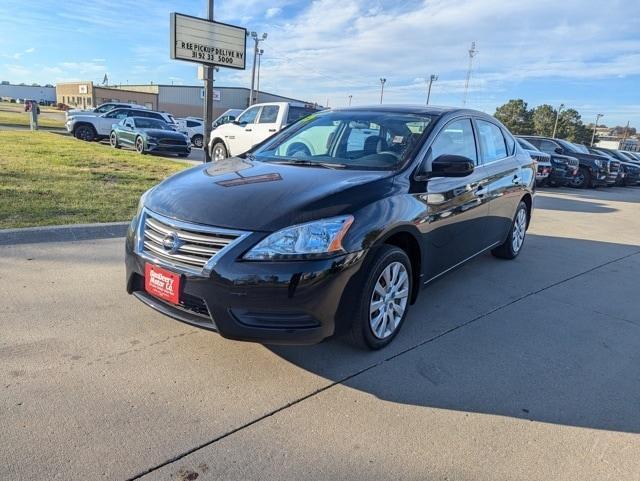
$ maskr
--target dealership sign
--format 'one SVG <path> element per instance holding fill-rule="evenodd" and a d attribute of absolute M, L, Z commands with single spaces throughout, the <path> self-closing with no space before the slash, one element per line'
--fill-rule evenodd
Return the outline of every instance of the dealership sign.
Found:
<path fill-rule="evenodd" d="M 171 58 L 180 60 L 189 61 L 212 66 L 218 66 L 239 69 L 245 69 L 246 63 L 246 29 L 239 27 L 212 21 L 177 13 L 172 13 L 170 33 L 171 37 Z"/>

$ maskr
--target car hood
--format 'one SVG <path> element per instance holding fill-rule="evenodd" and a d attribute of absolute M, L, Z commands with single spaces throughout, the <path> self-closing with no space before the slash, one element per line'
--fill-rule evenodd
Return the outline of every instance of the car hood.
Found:
<path fill-rule="evenodd" d="M 199 166 L 181 172 L 165 180 L 150 192 L 145 199 L 145 207 L 155 212 L 178 220 L 233 229 L 270 232 L 292 225 L 323 218 L 354 212 L 363 206 L 385 196 L 391 189 L 393 182 L 391 172 L 334 169 L 256 162 L 238 158 L 230 158 L 216 163 Z"/>
<path fill-rule="evenodd" d="M 175 138 L 179 139 L 184 140 L 184 135 L 183 133 L 171 130 L 157 129 L 147 129 L 141 128 L 136 130 L 138 130 L 145 133 L 149 136 L 153 137 L 170 138 Z"/>

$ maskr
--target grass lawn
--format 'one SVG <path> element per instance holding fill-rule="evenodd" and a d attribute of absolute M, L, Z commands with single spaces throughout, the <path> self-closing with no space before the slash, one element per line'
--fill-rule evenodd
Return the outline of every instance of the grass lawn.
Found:
<path fill-rule="evenodd" d="M 187 163 L 174 161 L 152 156 L 142 156 L 134 152 L 115 150 L 107 145 L 79 141 L 73 138 L 50 132 L 10 131 L 0 131 L 0 228 L 120 221 L 127 221 L 133 216 L 140 196 L 144 191 L 169 175 L 188 167 Z"/>
<path fill-rule="evenodd" d="M 0 124 L 11 125 L 23 125 L 27 126 L 30 125 L 29 114 L 25 112 L 23 112 L 0 110 Z M 60 119 L 48 118 L 45 117 L 41 114 L 38 118 L 38 125 L 41 127 L 53 127 L 64 128 L 64 121 Z"/>

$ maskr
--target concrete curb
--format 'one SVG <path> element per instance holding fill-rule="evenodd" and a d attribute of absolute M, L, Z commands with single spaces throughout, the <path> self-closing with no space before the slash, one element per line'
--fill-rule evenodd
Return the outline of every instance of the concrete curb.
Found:
<path fill-rule="evenodd" d="M 112 238 L 124 237 L 126 233 L 129 222 L 115 222 L 113 223 L 102 223 L 69 225 L 38 227 L 0 230 L 0 246 L 7 245 L 36 243 L 55 242 L 77 241 Z"/>

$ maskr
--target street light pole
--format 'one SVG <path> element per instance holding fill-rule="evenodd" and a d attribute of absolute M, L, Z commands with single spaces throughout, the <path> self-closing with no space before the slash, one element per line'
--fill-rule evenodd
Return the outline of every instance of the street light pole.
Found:
<path fill-rule="evenodd" d="M 555 138 L 556 136 L 557 128 L 559 117 L 561 111 L 564 107 L 564 104 L 560 104 L 559 108 L 558 109 L 556 117 L 553 131 L 552 138 Z"/>
<path fill-rule="evenodd" d="M 254 41 L 254 51 L 252 72 L 251 89 L 250 91 L 249 106 L 253 105 L 254 99 L 256 68 L 257 57 L 259 56 L 259 42 L 264 41 L 267 37 L 267 33 L 263 33 L 259 38 L 257 32 L 253 31 L 250 34 Z"/>
<path fill-rule="evenodd" d="M 428 87 L 428 91 L 426 104 L 429 105 L 430 95 L 433 82 L 438 80 L 438 76 L 437 75 L 431 74 Z"/>
<path fill-rule="evenodd" d="M 260 83 L 260 74 L 261 58 L 264 51 L 263 49 L 260 49 L 258 53 L 258 57 L 257 78 L 256 99 L 256 103 L 259 103 Z"/>
<path fill-rule="evenodd" d="M 348 97 L 349 101 L 348 105 L 351 106 L 352 102 L 353 95 L 350 94 Z"/>
<path fill-rule="evenodd" d="M 380 78 L 381 88 L 380 100 L 380 104 L 384 103 L 383 102 L 384 86 L 386 82 L 387 79 L 385 78 Z"/>
<path fill-rule="evenodd" d="M 208 147 L 208 142 L 211 133 L 213 118 L 213 94 L 214 72 L 214 68 L 205 64 L 203 68 L 205 88 L 204 91 L 204 116 L 203 139 L 204 161 L 207 162 L 211 162 L 211 156 Z M 214 0 L 208 0 L 208 21 L 214 21 Z"/>
<path fill-rule="evenodd" d="M 594 143 L 596 131 L 598 124 L 599 119 L 605 115 L 599 113 L 598 115 L 597 113 L 595 124 L 593 130 L 592 138 L 591 141 L 590 145 L 592 148 Z"/>

